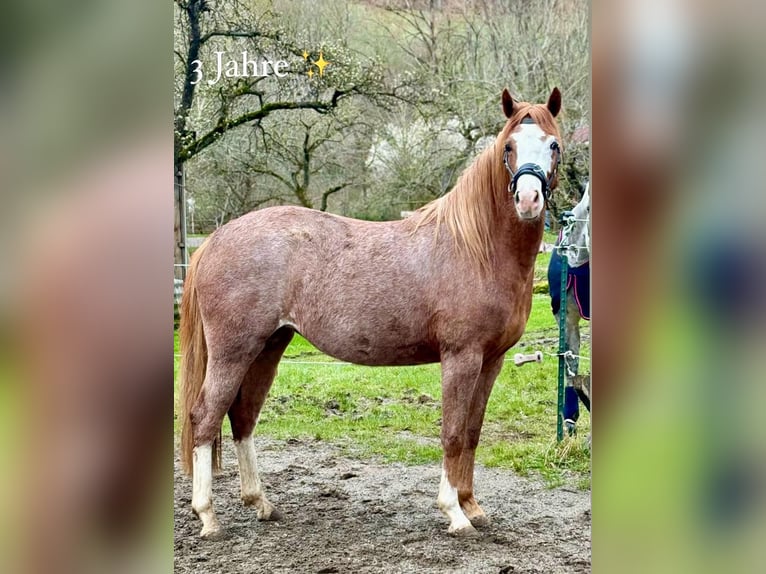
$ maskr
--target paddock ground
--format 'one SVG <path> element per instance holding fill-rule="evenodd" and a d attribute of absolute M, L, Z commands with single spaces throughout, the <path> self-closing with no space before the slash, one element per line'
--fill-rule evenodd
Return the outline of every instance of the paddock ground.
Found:
<path fill-rule="evenodd" d="M 456 539 L 446 534 L 447 520 L 439 513 L 435 502 L 440 476 L 439 463 L 414 465 L 348 458 L 339 447 L 312 438 L 281 440 L 256 436 L 261 477 L 268 496 L 286 516 L 282 522 L 257 522 L 254 511 L 240 504 L 237 464 L 231 438 L 224 437 L 224 471 L 214 481 L 214 503 L 228 537 L 217 542 L 199 540 L 200 523 L 190 509 L 191 481 L 182 472 L 176 455 L 174 490 L 174 571 L 179 574 L 196 572 L 230 574 L 259 573 L 446 573 L 541 574 L 590 572 L 590 491 L 567 486 L 551 488 L 540 479 L 521 477 L 511 469 L 476 467 L 476 496 L 493 522 L 476 539 Z"/>

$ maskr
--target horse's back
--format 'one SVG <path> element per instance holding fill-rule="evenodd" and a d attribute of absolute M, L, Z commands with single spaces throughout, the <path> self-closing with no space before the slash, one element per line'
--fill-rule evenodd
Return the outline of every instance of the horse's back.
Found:
<path fill-rule="evenodd" d="M 207 248 L 204 287 L 218 308 L 226 306 L 225 314 L 237 313 L 240 321 L 264 322 L 266 330 L 289 324 L 327 354 L 357 363 L 368 364 L 407 364 L 438 361 L 428 322 L 431 305 L 429 300 L 427 243 L 397 222 L 367 222 L 297 207 L 274 207 L 250 213 L 225 225 L 214 233 Z"/>

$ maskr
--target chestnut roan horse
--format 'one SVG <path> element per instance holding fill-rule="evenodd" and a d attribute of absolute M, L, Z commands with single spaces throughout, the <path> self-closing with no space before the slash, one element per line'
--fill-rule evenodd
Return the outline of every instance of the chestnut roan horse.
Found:
<path fill-rule="evenodd" d="M 202 538 L 217 538 L 223 534 L 212 504 L 212 470 L 220 466 L 220 431 L 224 415 L 229 415 L 239 463 L 242 501 L 254 507 L 260 520 L 277 520 L 281 515 L 265 496 L 258 474 L 252 433 L 282 355 L 296 331 L 322 351 L 338 359 L 362 365 L 411 365 L 442 362 L 442 442 L 444 457 L 437 504 L 450 521 L 449 533 L 470 536 L 489 521 L 473 495 L 474 460 L 488 398 L 506 353 L 522 336 L 531 308 L 534 265 L 543 234 L 546 199 L 557 183 L 557 168 L 561 155 L 559 131 L 555 119 L 562 103 L 559 90 L 554 88 L 546 104 L 516 103 L 505 89 L 501 105 L 508 120 L 497 138 L 463 173 L 452 191 L 398 222 L 365 222 L 298 207 L 275 207 L 249 213 L 217 229 L 192 257 L 183 293 L 181 323 L 183 432 L 182 457 L 186 471 L 193 471 L 192 507 L 202 522 Z"/>

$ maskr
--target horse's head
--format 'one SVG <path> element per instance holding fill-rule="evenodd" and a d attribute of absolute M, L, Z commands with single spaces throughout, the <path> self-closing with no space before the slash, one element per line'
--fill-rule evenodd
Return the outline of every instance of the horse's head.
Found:
<path fill-rule="evenodd" d="M 532 104 L 514 101 L 507 89 L 502 92 L 502 108 L 509 121 L 501 134 L 502 152 L 502 160 L 510 178 L 508 190 L 512 195 L 519 218 L 527 220 L 537 219 L 542 214 L 545 202 L 557 184 L 557 170 L 561 157 L 560 136 L 555 118 L 559 113 L 561 105 L 561 95 L 558 88 L 554 88 L 550 95 L 546 104 Z"/>

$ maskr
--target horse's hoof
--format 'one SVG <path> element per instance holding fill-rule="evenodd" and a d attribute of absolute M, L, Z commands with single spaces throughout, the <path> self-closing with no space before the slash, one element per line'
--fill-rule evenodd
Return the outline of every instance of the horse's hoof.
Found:
<path fill-rule="evenodd" d="M 472 518 L 470 518 L 470 521 L 473 526 L 477 528 L 484 528 L 490 526 L 490 521 L 487 516 L 482 514 Z"/>
<path fill-rule="evenodd" d="M 478 532 L 471 523 L 461 528 L 451 529 L 447 532 L 451 535 L 458 538 L 474 538 L 480 536 L 479 532 Z"/>
<path fill-rule="evenodd" d="M 280 521 L 284 519 L 284 517 L 281 511 L 274 507 L 273 506 L 268 514 L 263 513 L 258 516 L 258 521 Z"/>
<path fill-rule="evenodd" d="M 208 541 L 219 541 L 224 539 L 226 535 L 225 530 L 219 526 L 214 528 L 207 528 L 203 527 L 200 534 L 201 539 Z"/>

